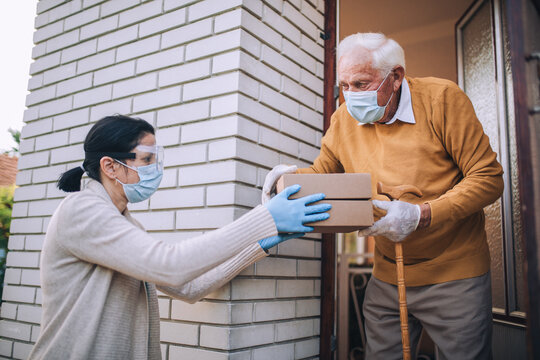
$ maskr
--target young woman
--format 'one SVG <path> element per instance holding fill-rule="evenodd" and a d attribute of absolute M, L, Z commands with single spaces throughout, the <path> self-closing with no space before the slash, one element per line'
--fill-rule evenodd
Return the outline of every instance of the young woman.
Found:
<path fill-rule="evenodd" d="M 324 199 L 324 194 L 317 194 L 290 201 L 287 197 L 299 190 L 299 186 L 289 187 L 265 204 L 258 206 L 231 224 L 197 237 L 171 244 L 152 238 L 128 212 L 127 203 L 147 200 L 158 188 L 163 172 L 163 149 L 155 144 L 154 128 L 145 121 L 124 116 L 110 116 L 98 121 L 89 132 L 84 142 L 85 158 L 82 166 L 68 171 L 61 176 L 57 187 L 68 192 L 75 192 L 65 198 L 52 216 L 46 235 L 41 258 L 41 283 L 43 295 L 41 332 L 29 359 L 161 359 L 159 340 L 159 318 L 156 288 L 176 298 L 194 302 L 226 283 L 246 267 L 267 255 L 266 250 L 282 241 L 299 236 L 314 229 L 302 224 L 328 218 L 329 204 L 306 205 Z M 80 192 L 81 177 L 85 171 L 90 179 L 86 188 Z"/>

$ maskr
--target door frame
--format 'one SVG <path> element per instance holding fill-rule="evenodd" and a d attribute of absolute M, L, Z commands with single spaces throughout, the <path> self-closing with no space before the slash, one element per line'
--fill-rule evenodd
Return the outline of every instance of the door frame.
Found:
<path fill-rule="evenodd" d="M 523 20 L 524 2 L 530 0 L 506 0 L 506 6 L 510 52 L 513 82 L 515 117 L 517 144 L 519 184 L 520 194 L 527 194 L 521 197 L 521 212 L 523 248 L 525 253 L 524 266 L 526 292 L 527 320 L 527 334 L 528 354 L 531 359 L 540 358 L 540 342 L 534 341 L 540 338 L 540 272 L 538 255 L 539 247 L 539 241 L 536 233 L 537 221 L 535 213 L 534 179 L 532 151 L 530 137 L 529 117 L 534 115 L 528 110 L 533 107 L 527 103 L 528 99 L 526 68 L 527 55 L 525 51 Z M 539 9 L 538 0 L 533 4 Z"/>
<path fill-rule="evenodd" d="M 335 325 L 336 327 L 335 303 L 336 285 L 336 249 L 335 234 L 322 234 L 321 253 L 321 310 L 320 333 L 320 360 L 328 360 L 332 359 L 336 348 Z M 323 108 L 323 135 L 330 126 L 331 117 L 336 108 L 335 88 L 336 78 L 336 55 L 337 33 L 336 29 L 337 7 L 337 0 L 325 0 L 325 12 L 324 16 L 325 20 L 324 31 L 321 36 L 324 40 L 324 79 L 323 86 L 324 92 L 323 99 L 324 103 Z"/>
<path fill-rule="evenodd" d="M 481 6 L 489 6 L 492 30 L 493 49 L 493 57 L 495 69 L 494 78 L 496 86 L 496 109 L 499 133 L 498 142 L 498 148 L 494 150 L 499 154 L 498 159 L 504 170 L 503 179 L 506 186 L 501 197 L 501 211 L 500 215 L 502 239 L 500 256 L 503 264 L 502 274 L 505 292 L 504 307 L 493 307 L 493 318 L 498 321 L 524 327 L 526 322 L 525 313 L 518 310 L 516 283 L 515 260 L 515 242 L 519 241 L 513 234 L 513 206 L 512 196 L 509 145 L 509 136 L 507 120 L 510 115 L 506 109 L 507 99 L 507 93 L 512 90 L 508 88 L 505 80 L 504 37 L 503 19 L 504 15 L 501 0 L 475 0 L 458 21 L 455 26 L 458 84 L 463 89 L 467 91 L 465 86 L 463 38 L 463 30 L 472 17 L 476 15 Z"/>
<path fill-rule="evenodd" d="M 520 210 L 523 229 L 524 269 L 525 276 L 527 316 L 527 337 L 529 358 L 540 358 L 540 342 L 534 340 L 540 338 L 540 271 L 538 255 L 540 250 L 540 241 L 537 237 L 536 230 L 537 224 L 535 207 L 534 186 L 533 162 L 531 149 L 529 119 L 531 115 L 527 101 L 527 81 L 525 67 L 527 56 L 524 45 L 524 32 L 522 18 L 524 1 L 530 1 L 540 10 L 540 0 L 505 0 L 507 16 L 513 83 L 516 131 L 518 160 L 519 188 L 521 194 L 528 194 L 521 197 L 521 206 Z M 321 311 L 320 334 L 320 358 L 324 360 L 332 360 L 335 349 L 335 335 L 336 257 L 335 234 L 323 234 L 321 248 Z M 337 33 L 336 29 L 337 17 L 337 0 L 325 0 L 325 29 L 321 37 L 325 40 L 324 53 L 324 115 L 323 132 L 329 128 L 331 116 L 336 108 L 335 88 L 336 78 L 336 55 Z"/>

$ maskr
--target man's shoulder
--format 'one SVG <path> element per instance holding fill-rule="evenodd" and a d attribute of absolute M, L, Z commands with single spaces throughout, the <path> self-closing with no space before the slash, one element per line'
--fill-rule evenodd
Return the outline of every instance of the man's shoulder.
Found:
<path fill-rule="evenodd" d="M 450 80 L 441 78 L 433 77 L 421 77 L 415 78 L 407 77 L 407 79 L 411 92 L 423 92 L 438 93 L 443 92 L 449 90 L 451 91 L 460 90 L 459 86 L 454 82 Z"/>
<path fill-rule="evenodd" d="M 449 98 L 465 96 L 465 94 L 459 86 L 453 81 L 446 79 L 434 77 L 425 77 L 423 78 L 407 78 L 412 98 L 414 104 L 415 100 L 422 99 L 431 103 L 437 103 L 441 101 L 445 102 Z"/>
<path fill-rule="evenodd" d="M 347 115 L 349 114 L 347 109 L 345 101 L 343 101 L 333 114 L 340 116 Z"/>
<path fill-rule="evenodd" d="M 332 123 L 338 120 L 342 124 L 347 124 L 350 126 L 356 126 L 359 122 L 353 118 L 350 114 L 347 108 L 346 103 L 347 102 L 343 101 L 334 112 L 332 115 L 331 123 L 332 121 Z"/>

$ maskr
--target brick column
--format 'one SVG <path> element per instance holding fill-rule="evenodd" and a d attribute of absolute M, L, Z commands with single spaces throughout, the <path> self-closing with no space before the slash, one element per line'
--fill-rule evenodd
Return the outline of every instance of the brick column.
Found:
<path fill-rule="evenodd" d="M 150 200 L 131 206 L 131 210 L 154 237 L 171 243 L 219 227 L 239 217 L 260 202 L 260 187 L 268 170 L 279 162 L 307 166 L 318 153 L 322 130 L 323 46 L 319 35 L 323 27 L 324 0 L 227 0 L 189 1 L 185 0 L 125 1 L 79 0 L 40 0 L 37 9 L 35 43 L 23 130 L 16 192 L 0 326 L 0 357 L 25 358 L 38 335 L 40 315 L 39 260 L 41 246 L 50 216 L 65 194 L 55 188 L 55 182 L 61 172 L 80 164 L 83 158 L 82 143 L 87 132 L 94 122 L 105 115 L 117 113 L 139 116 L 154 124 L 157 129 L 158 142 L 166 147 L 165 175 L 160 189 Z M 159 295 L 163 354 L 165 359 L 299 359 L 316 357 L 318 352 L 320 273 L 320 235 L 285 242 L 271 251 L 271 256 L 250 267 L 229 284 L 199 303 L 191 305 Z"/>

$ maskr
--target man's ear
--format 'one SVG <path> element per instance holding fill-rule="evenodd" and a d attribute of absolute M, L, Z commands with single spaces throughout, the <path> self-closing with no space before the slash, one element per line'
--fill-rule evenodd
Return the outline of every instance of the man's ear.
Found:
<path fill-rule="evenodd" d="M 393 69 L 394 84 L 394 88 L 393 91 L 396 92 L 400 87 L 404 79 L 405 71 L 403 67 L 402 66 L 398 66 Z"/>
<path fill-rule="evenodd" d="M 116 179 L 116 163 L 111 157 L 105 156 L 100 159 L 100 167 L 102 174 L 103 174 L 112 180 Z"/>

